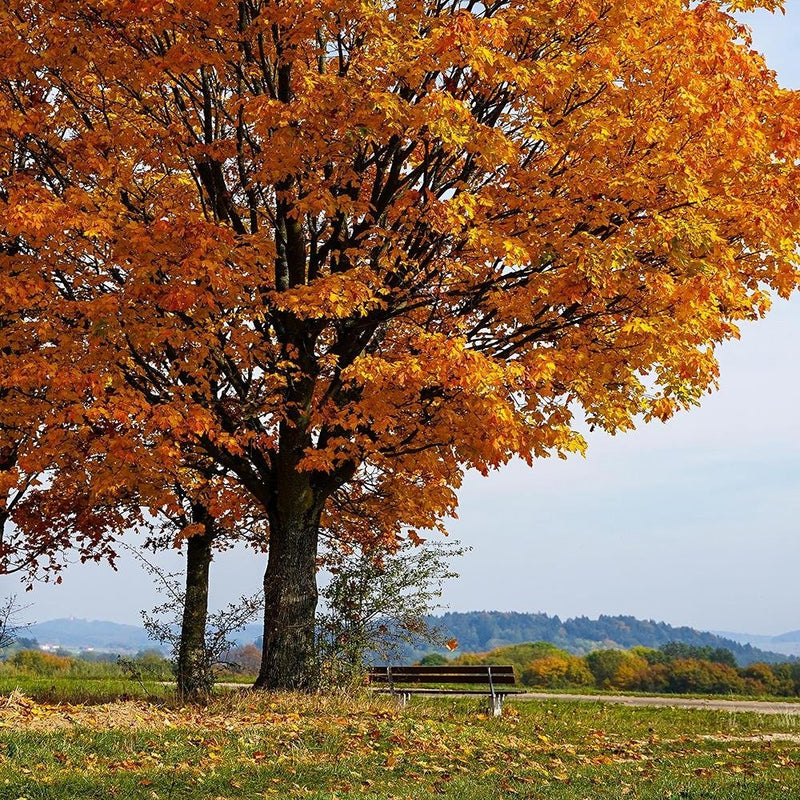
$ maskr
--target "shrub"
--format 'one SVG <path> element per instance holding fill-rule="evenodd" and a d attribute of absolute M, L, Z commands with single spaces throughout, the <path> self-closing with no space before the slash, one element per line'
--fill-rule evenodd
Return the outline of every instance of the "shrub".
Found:
<path fill-rule="evenodd" d="M 574 686 L 581 686 L 592 685 L 593 677 L 583 659 L 574 656 L 550 655 L 532 661 L 522 674 L 522 681 L 524 685 L 552 688 L 568 688 Z"/>
<path fill-rule="evenodd" d="M 548 642 L 533 642 L 507 646 L 495 649 L 487 653 L 469 654 L 462 654 L 452 662 L 456 664 L 471 665 L 513 665 L 517 681 L 524 681 L 524 675 L 531 662 L 547 657 L 553 657 L 565 659 L 573 658 L 569 653 Z"/>
<path fill-rule="evenodd" d="M 445 665 L 449 663 L 448 659 L 444 656 L 438 653 L 428 653 L 418 663 L 423 666 L 438 666 Z"/>
<path fill-rule="evenodd" d="M 24 650 L 16 653 L 11 659 L 11 664 L 21 671 L 40 676 L 52 676 L 67 673 L 73 663 L 73 659 L 41 651 L 31 650 Z"/>
<path fill-rule="evenodd" d="M 740 671 L 740 675 L 745 681 L 748 693 L 757 694 L 775 694 L 779 692 L 780 682 L 769 665 L 762 662 L 757 662 L 749 665 Z"/>
<path fill-rule="evenodd" d="M 723 648 L 715 648 L 708 646 L 689 645 L 682 642 L 670 642 L 659 647 L 669 661 L 685 659 L 703 660 L 726 665 L 735 668 L 737 664 L 735 657 L 730 650 Z"/>
<path fill-rule="evenodd" d="M 260 668 L 262 654 L 261 649 L 252 643 L 250 643 L 234 648 L 223 656 L 223 660 L 228 663 L 232 664 L 242 672 L 248 675 L 257 675 Z"/>
<path fill-rule="evenodd" d="M 624 658 L 620 662 L 618 667 L 611 679 L 611 684 L 614 688 L 632 690 L 646 690 L 649 683 L 649 678 L 651 667 L 645 659 L 628 652 L 623 654 Z"/>
<path fill-rule="evenodd" d="M 595 685 L 601 688 L 610 688 L 614 686 L 614 679 L 619 668 L 627 656 L 622 650 L 598 650 L 587 654 L 584 658 L 587 666 L 593 676 Z"/>
<path fill-rule="evenodd" d="M 444 582 L 458 575 L 451 570 L 450 561 L 467 551 L 456 542 L 416 544 L 409 539 L 402 541 L 395 552 L 355 546 L 349 549 L 332 548 L 324 554 L 324 562 L 331 579 L 320 589 L 321 609 L 317 616 L 317 652 L 321 685 L 346 685 L 360 682 L 366 666 L 372 658 L 389 661 L 398 657 L 405 645 L 419 646 L 422 642 L 442 646 L 446 644 L 444 633 L 430 624 L 430 615 L 438 608 Z"/>
<path fill-rule="evenodd" d="M 721 694 L 745 692 L 747 687 L 745 681 L 734 668 L 724 664 L 697 659 L 688 658 L 675 660 L 668 665 L 668 691 L 679 692 Z"/>
<path fill-rule="evenodd" d="M 769 665 L 777 681 L 776 693 L 785 696 L 791 696 L 800 695 L 800 662 L 783 662 Z"/>
<path fill-rule="evenodd" d="M 668 663 L 669 659 L 668 656 L 661 650 L 642 646 L 638 646 L 631 648 L 630 653 L 644 659 L 650 666 Z"/>

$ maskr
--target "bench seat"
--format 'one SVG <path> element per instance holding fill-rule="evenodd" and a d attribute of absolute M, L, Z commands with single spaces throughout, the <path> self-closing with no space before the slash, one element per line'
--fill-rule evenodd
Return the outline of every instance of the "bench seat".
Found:
<path fill-rule="evenodd" d="M 385 665 L 371 668 L 368 675 L 370 684 L 386 684 L 386 688 L 376 688 L 375 691 L 390 693 L 397 696 L 404 706 L 411 694 L 444 695 L 466 695 L 477 694 L 488 695 L 490 699 L 490 713 L 494 716 L 499 716 L 502 711 L 502 704 L 506 695 L 516 690 L 497 687 L 516 686 L 513 667 L 509 665 L 439 665 L 399 666 Z M 439 688 L 417 688 L 417 684 L 440 684 Z M 486 685 L 486 689 L 467 688 L 467 686 Z M 454 688 L 453 684 L 464 684 L 464 689 L 459 686 Z M 416 685 L 412 689 L 409 684 Z"/>

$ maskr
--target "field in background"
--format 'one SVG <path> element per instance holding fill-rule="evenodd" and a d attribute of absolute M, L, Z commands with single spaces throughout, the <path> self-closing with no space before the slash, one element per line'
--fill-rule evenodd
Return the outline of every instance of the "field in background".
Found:
<path fill-rule="evenodd" d="M 170 661 L 159 654 L 151 651 L 130 657 L 109 656 L 102 659 L 88 660 L 79 657 L 59 655 L 35 650 L 23 650 L 0 662 L 0 697 L 18 690 L 29 696 L 46 702 L 97 703 L 115 699 L 142 699 L 167 700 L 175 694 L 174 672 Z M 219 682 L 252 685 L 256 672 L 221 670 L 216 673 Z M 0 800 L 4 799 L 0 786 Z"/>
<path fill-rule="evenodd" d="M 261 797 L 362 798 L 393 800 L 443 797 L 464 800 L 499 798 L 706 798 L 743 800 L 800 796 L 800 717 L 671 709 L 640 709 L 546 701 L 507 701 L 502 719 L 483 715 L 483 699 L 416 698 L 402 711 L 388 697 L 275 695 L 237 692 L 217 699 L 208 709 L 181 708 L 168 701 L 127 700 L 95 705 L 42 703 L 16 692 L 0 699 L 0 799 L 55 800 L 104 797 L 220 800 Z"/>

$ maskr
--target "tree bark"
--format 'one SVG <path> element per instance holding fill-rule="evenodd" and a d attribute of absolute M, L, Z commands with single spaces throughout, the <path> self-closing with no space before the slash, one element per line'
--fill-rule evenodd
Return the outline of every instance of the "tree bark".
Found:
<path fill-rule="evenodd" d="M 193 510 L 194 521 L 205 525 L 204 533 L 189 537 L 187 541 L 187 551 L 185 596 L 177 666 L 177 693 L 180 702 L 205 702 L 209 697 L 213 683 L 205 639 L 208 610 L 208 596 L 209 574 L 214 536 L 213 523 L 204 507 L 196 506 Z"/>
<path fill-rule="evenodd" d="M 316 686 L 315 623 L 318 594 L 316 581 L 318 529 L 317 525 L 287 524 L 279 531 L 271 530 L 268 563 L 264 579 L 265 606 L 263 654 L 261 668 L 255 684 L 255 688 L 307 691 Z"/>
<path fill-rule="evenodd" d="M 270 533 L 267 568 L 264 579 L 265 610 L 262 662 L 255 688 L 290 690 L 309 690 L 315 687 L 317 674 L 315 632 L 316 609 L 318 599 L 317 580 L 317 557 L 322 497 L 314 488 L 310 475 L 297 468 L 308 440 L 307 435 L 284 424 L 281 431 L 282 452 L 278 455 L 274 497 L 270 510 Z"/>

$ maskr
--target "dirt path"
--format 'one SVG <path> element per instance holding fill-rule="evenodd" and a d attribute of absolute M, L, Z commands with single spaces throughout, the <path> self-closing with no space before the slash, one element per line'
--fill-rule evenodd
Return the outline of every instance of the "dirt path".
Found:
<path fill-rule="evenodd" d="M 526 692 L 513 695 L 515 699 L 524 699 L 529 700 L 546 699 L 585 702 L 600 702 L 604 703 L 647 707 L 651 706 L 662 707 L 672 707 L 694 709 L 719 710 L 733 712 L 750 712 L 766 714 L 800 715 L 800 703 L 773 701 L 706 699 L 652 696 L 612 695 L 587 695 L 541 692 Z"/>

